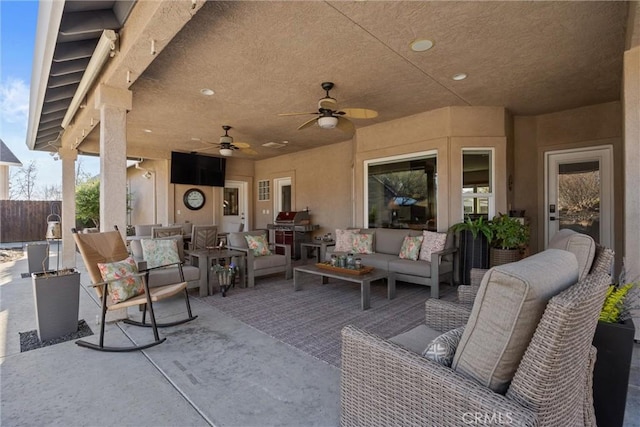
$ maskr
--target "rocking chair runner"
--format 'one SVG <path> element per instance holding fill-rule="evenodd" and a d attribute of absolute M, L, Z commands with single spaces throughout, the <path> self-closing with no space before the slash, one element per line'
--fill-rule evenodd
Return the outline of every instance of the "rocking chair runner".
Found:
<path fill-rule="evenodd" d="M 120 234 L 118 230 L 106 232 L 86 234 L 79 234 L 73 229 L 74 238 L 92 281 L 92 285 L 101 301 L 101 319 L 99 345 L 82 340 L 76 341 L 77 345 L 101 351 L 118 352 L 134 351 L 148 348 L 164 342 L 167 338 L 160 338 L 157 328 L 179 325 L 197 318 L 192 314 L 187 291 L 187 284 L 184 280 L 181 263 L 178 263 L 181 283 L 149 288 L 148 277 L 150 269 L 137 273 L 142 279 L 145 290 L 142 294 L 118 303 L 112 303 L 109 292 L 108 282 L 103 281 L 101 274 L 98 268 L 98 263 L 107 263 L 121 261 L 129 256 L 128 252 Z M 114 347 L 104 346 L 104 340 L 105 320 L 107 311 L 120 309 L 139 305 L 144 307 L 141 322 L 125 318 L 124 322 L 133 325 L 153 328 L 154 341 L 143 345 L 124 347 Z M 177 294 L 183 292 L 187 308 L 188 318 L 168 323 L 157 323 L 154 315 L 153 303 Z M 146 323 L 146 314 L 149 310 L 150 323 Z M 155 267 L 160 268 L 167 266 Z"/>

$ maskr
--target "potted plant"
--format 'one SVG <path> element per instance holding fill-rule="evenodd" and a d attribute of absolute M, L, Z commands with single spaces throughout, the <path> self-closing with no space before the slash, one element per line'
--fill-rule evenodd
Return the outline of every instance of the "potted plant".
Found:
<path fill-rule="evenodd" d="M 637 310 L 640 302 L 640 288 L 638 283 L 625 283 L 624 268 L 619 281 L 620 285 L 611 285 L 608 290 L 595 333 L 593 343 L 597 350 L 597 356 L 593 374 L 594 407 L 598 425 L 617 426 L 623 426 L 629 375 L 634 343 L 635 328 L 631 319 L 633 310 Z"/>
<path fill-rule="evenodd" d="M 482 214 L 473 219 L 469 216 L 462 222 L 453 225 L 450 230 L 458 235 L 459 261 L 459 279 L 461 283 L 466 285 L 470 284 L 470 270 L 473 268 L 479 268 L 486 269 L 489 265 L 489 247 L 488 243 L 492 240 L 493 232 L 490 222 Z"/>
<path fill-rule="evenodd" d="M 32 281 L 35 305 L 36 319 L 38 336 L 42 342 L 65 335 L 77 332 L 78 328 L 79 299 L 80 287 L 80 273 L 75 269 L 69 268 L 55 271 L 32 273 Z"/>
<path fill-rule="evenodd" d="M 231 286 L 235 286 L 235 278 L 238 271 L 238 267 L 233 263 L 229 263 L 229 265 L 221 265 L 217 264 L 213 266 L 213 270 L 214 270 L 217 276 L 221 292 L 223 297 L 225 297 L 227 292 Z"/>
<path fill-rule="evenodd" d="M 529 240 L 529 228 L 519 219 L 510 217 L 505 214 L 497 214 L 490 223 L 490 227 L 492 231 L 492 237 L 490 241 L 491 251 L 491 267 L 517 261 L 521 259 Z"/>

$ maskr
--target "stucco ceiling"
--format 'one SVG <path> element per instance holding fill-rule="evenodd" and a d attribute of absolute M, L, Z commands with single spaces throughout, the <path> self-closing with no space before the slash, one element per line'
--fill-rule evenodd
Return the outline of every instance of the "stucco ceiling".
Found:
<path fill-rule="evenodd" d="M 277 113 L 317 111 L 317 101 L 325 94 L 319 84 L 325 80 L 336 83 L 331 94 L 342 108 L 361 107 L 378 111 L 378 118 L 352 120 L 357 128 L 447 106 L 503 106 L 516 115 L 536 115 L 620 99 L 627 2 L 399 2 L 367 1 L 345 2 L 257 2 L 207 2 L 162 51 L 132 86 L 134 108 L 127 114 L 127 134 L 129 154 L 143 152 L 165 157 L 169 151 L 200 151 L 223 135 L 222 124 L 234 127 L 230 133 L 236 141 L 248 142 L 258 154 L 236 153 L 237 157 L 259 159 L 344 141 L 352 137 L 336 129 L 321 129 L 315 126 L 299 131 L 295 128 L 313 116 L 281 116 Z M 422 38 L 433 40 L 435 46 L 427 52 L 412 52 L 409 42 Z M 99 137 L 97 127 L 78 148 L 87 152 L 97 151 Z M 289 141 L 282 149 L 262 147 L 262 143 Z M 453 74 L 468 73 L 467 80 L 453 81 Z M 200 94 L 202 87 L 216 91 L 212 97 Z M 218 154 L 211 148 L 203 153 Z"/>

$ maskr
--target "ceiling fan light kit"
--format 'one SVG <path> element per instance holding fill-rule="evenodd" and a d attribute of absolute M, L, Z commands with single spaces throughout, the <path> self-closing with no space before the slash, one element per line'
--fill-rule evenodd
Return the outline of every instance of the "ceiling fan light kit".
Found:
<path fill-rule="evenodd" d="M 338 111 L 337 100 L 329 95 L 329 91 L 334 87 L 334 83 L 330 82 L 322 82 L 321 87 L 326 92 L 325 97 L 318 100 L 318 111 L 307 113 L 283 113 L 278 115 L 282 116 L 305 115 L 310 114 L 318 116 L 305 122 L 298 127 L 298 131 L 304 129 L 316 124 L 323 129 L 330 129 L 337 128 L 346 133 L 351 134 L 356 130 L 353 124 L 348 118 L 363 119 L 368 119 L 377 117 L 378 113 L 376 111 L 362 108 L 347 108 Z"/>
<path fill-rule="evenodd" d="M 229 157 L 233 155 L 233 150 L 230 148 L 220 148 L 219 152 L 222 156 Z"/>
<path fill-rule="evenodd" d="M 327 129 L 335 128 L 338 123 L 338 118 L 333 116 L 322 116 L 317 119 L 318 127 L 319 125 L 320 128 Z"/>

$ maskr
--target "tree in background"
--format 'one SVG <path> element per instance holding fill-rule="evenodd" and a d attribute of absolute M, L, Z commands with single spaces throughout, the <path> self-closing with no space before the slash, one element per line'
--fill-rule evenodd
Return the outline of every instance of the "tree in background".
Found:
<path fill-rule="evenodd" d="M 76 218 L 86 223 L 93 223 L 93 227 L 99 227 L 100 213 L 100 207 L 99 203 L 100 199 L 100 182 L 98 178 L 93 178 L 80 183 L 76 187 Z"/>
<path fill-rule="evenodd" d="M 35 181 L 37 177 L 36 163 L 33 159 L 31 162 L 19 169 L 17 169 L 11 174 L 10 181 L 9 198 L 13 200 L 19 199 L 26 200 L 33 200 L 35 197 Z"/>

